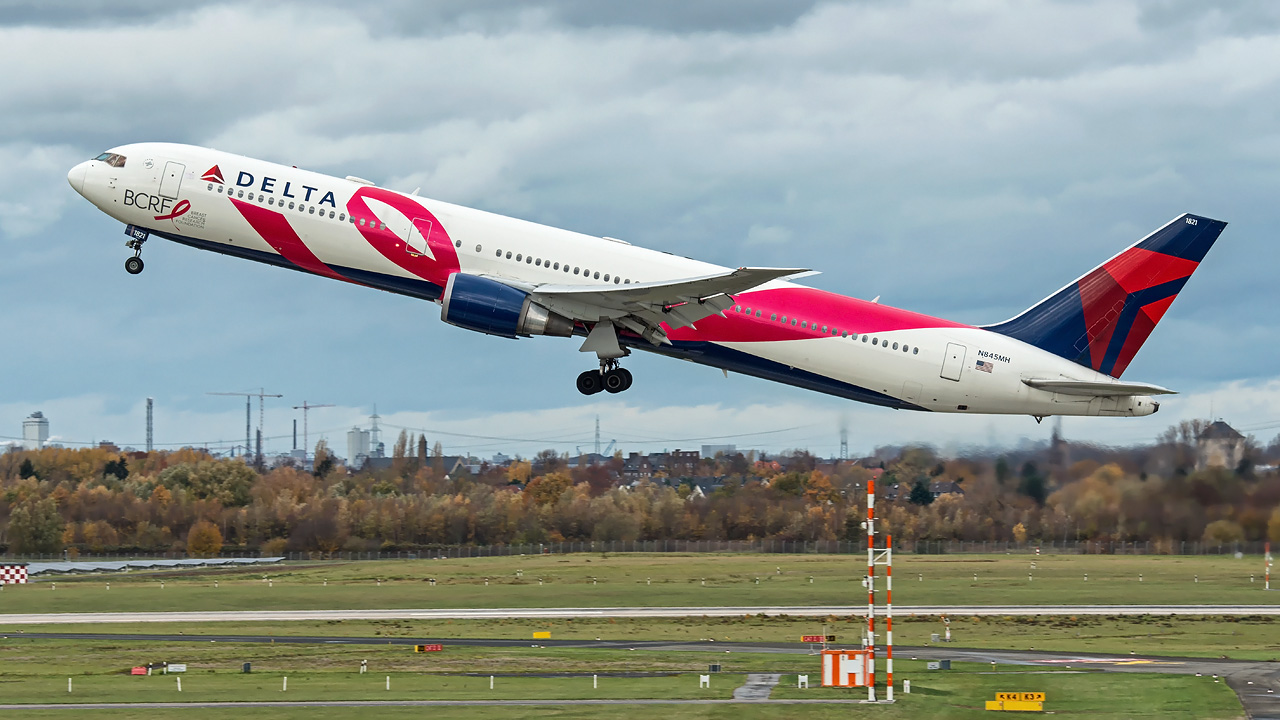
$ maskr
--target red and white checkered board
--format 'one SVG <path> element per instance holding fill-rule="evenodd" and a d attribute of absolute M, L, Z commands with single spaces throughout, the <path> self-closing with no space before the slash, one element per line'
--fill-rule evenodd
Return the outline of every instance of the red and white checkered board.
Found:
<path fill-rule="evenodd" d="M 28 581 L 27 569 L 25 565 L 0 565 L 0 585 L 9 584 L 26 584 Z"/>

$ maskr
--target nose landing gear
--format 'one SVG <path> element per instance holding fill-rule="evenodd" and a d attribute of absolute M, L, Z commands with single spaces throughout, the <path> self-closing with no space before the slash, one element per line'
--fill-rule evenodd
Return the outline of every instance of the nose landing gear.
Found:
<path fill-rule="evenodd" d="M 134 251 L 134 255 L 125 261 L 125 269 L 129 274 L 136 275 L 142 272 L 144 268 L 144 263 L 140 256 L 145 239 L 133 238 L 126 242 L 126 246 Z"/>
<path fill-rule="evenodd" d="M 577 388 L 583 395 L 593 395 L 603 390 L 614 394 L 622 392 L 631 387 L 633 380 L 632 374 L 627 370 L 619 366 L 616 359 L 602 360 L 600 370 L 591 370 L 581 373 L 577 379 Z"/>

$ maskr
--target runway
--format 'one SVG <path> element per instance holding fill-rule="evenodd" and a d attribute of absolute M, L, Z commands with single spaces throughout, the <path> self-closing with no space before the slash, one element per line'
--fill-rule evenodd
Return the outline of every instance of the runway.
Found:
<path fill-rule="evenodd" d="M 734 606 L 712 607 L 645 607 L 440 609 L 312 610 L 67 613 L 0 614 L 0 627 L 40 624 L 167 623 L 328 621 L 333 620 L 379 620 L 542 619 L 724 617 L 751 615 L 811 617 L 836 616 L 865 616 L 866 605 L 849 606 Z M 894 614 L 900 617 L 915 615 L 982 616 L 1082 616 L 1088 615 L 1273 616 L 1280 615 L 1280 605 L 988 605 L 980 606 L 920 605 L 895 605 Z"/>
<path fill-rule="evenodd" d="M 482 706 L 508 707 L 517 706 L 583 706 L 662 705 L 723 705 L 746 704 L 787 705 L 839 705 L 868 704 L 865 699 L 821 699 L 623 699 L 619 700 L 597 699 L 563 700 L 455 700 L 321 701 L 201 702 L 181 703 L 175 702 L 153 703 L 58 703 L 36 704 L 0 704 L 0 710 L 71 709 L 97 710 L 116 709 L 137 709 L 246 708 L 323 707 L 350 707 L 361 708 L 384 707 L 436 707 L 459 706 L 469 707 Z"/>

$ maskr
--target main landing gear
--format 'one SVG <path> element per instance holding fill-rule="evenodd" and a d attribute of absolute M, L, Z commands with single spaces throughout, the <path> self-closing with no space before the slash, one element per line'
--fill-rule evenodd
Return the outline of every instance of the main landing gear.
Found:
<path fill-rule="evenodd" d="M 577 377 L 577 388 L 583 395 L 593 395 L 603 390 L 611 393 L 620 393 L 631 387 L 633 380 L 632 374 L 627 370 L 619 366 L 617 360 L 602 360 L 600 369 L 585 371 Z"/>
<path fill-rule="evenodd" d="M 126 242 L 126 246 L 134 251 L 134 255 L 125 261 L 125 269 L 129 274 L 136 275 L 142 272 L 144 268 L 144 263 L 140 256 L 145 239 L 133 238 Z"/>

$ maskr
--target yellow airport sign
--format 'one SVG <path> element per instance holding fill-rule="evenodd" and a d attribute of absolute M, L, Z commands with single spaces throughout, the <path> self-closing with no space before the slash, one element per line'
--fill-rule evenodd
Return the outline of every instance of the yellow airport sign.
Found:
<path fill-rule="evenodd" d="M 532 636 L 534 640 L 535 639 L 551 639 L 551 631 L 540 631 L 538 632 L 534 632 Z"/>
<path fill-rule="evenodd" d="M 991 711 L 1028 711 L 1043 712 L 1043 702 L 1039 701 L 1003 700 L 988 700 L 985 704 L 985 709 Z"/>
<path fill-rule="evenodd" d="M 1042 702 L 1046 699 L 1044 692 L 998 692 L 996 695 L 996 700 L 1001 701 L 1037 701 Z"/>

